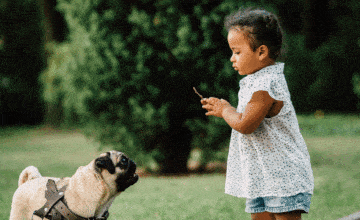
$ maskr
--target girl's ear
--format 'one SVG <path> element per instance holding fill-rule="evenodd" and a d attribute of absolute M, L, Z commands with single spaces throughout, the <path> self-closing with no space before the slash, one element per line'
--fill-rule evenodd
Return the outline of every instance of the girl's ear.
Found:
<path fill-rule="evenodd" d="M 265 45 L 261 45 L 258 49 L 259 60 L 262 61 L 269 57 L 269 50 L 267 46 Z"/>

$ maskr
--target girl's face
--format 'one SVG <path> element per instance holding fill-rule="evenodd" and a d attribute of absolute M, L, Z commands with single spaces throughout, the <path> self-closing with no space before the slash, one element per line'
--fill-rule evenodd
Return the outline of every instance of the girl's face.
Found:
<path fill-rule="evenodd" d="M 250 43 L 246 36 L 243 32 L 236 28 L 232 28 L 228 34 L 228 42 L 231 49 L 233 53 L 230 60 L 233 64 L 232 67 L 241 75 L 248 75 L 254 73 L 259 70 L 263 68 L 264 51 L 261 51 L 265 48 L 262 46 L 253 51 L 250 46 Z"/>

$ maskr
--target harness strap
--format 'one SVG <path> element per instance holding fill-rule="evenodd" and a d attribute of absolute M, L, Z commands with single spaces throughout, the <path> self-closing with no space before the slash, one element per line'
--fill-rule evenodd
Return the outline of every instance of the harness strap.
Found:
<path fill-rule="evenodd" d="M 68 220 L 104 220 L 108 219 L 109 214 L 107 210 L 102 217 L 98 218 L 94 217 L 88 218 L 84 218 L 72 212 L 71 211 L 62 200 L 64 196 L 64 191 L 66 190 L 66 186 L 63 187 L 58 191 L 54 180 L 50 179 L 49 179 L 46 186 L 45 197 L 47 201 L 43 207 L 38 210 L 34 211 L 34 214 L 42 218 L 42 219 L 46 217 L 47 218 L 53 220 L 63 220 L 62 216 L 63 217 Z"/>
<path fill-rule="evenodd" d="M 54 205 L 54 208 L 63 216 L 67 219 L 72 220 L 84 220 L 88 218 L 84 218 L 76 215 L 69 210 L 65 204 L 61 201 L 60 201 Z"/>
<path fill-rule="evenodd" d="M 55 203 L 56 203 L 61 199 L 64 197 L 64 192 L 66 188 L 66 186 L 62 187 L 58 193 L 58 191 L 54 180 L 50 179 L 49 179 L 46 185 L 45 196 L 45 197 L 47 200 L 44 206 L 38 210 L 34 211 L 34 214 L 42 218 L 43 218 L 48 215 Z"/>

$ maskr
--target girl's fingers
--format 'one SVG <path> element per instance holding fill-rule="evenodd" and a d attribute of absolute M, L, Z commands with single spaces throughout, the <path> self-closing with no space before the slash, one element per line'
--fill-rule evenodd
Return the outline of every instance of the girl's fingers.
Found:
<path fill-rule="evenodd" d="M 201 99 L 201 104 L 203 104 L 203 105 L 207 104 L 207 98 L 203 98 L 205 99 Z"/>
<path fill-rule="evenodd" d="M 208 104 L 204 105 L 201 107 L 207 110 L 212 109 L 212 106 Z"/>
<path fill-rule="evenodd" d="M 219 99 L 212 97 L 208 98 L 204 98 L 200 100 L 202 102 L 200 103 L 204 105 L 209 104 L 214 105 L 217 101 L 221 101 Z"/>
<path fill-rule="evenodd" d="M 215 100 L 215 98 L 214 97 L 210 97 L 208 100 L 208 103 L 213 104 L 214 104 Z"/>

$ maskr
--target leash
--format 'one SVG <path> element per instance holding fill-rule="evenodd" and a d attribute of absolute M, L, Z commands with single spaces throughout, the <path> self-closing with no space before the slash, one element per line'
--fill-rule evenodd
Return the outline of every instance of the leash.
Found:
<path fill-rule="evenodd" d="M 63 201 L 64 196 L 64 192 L 66 189 L 66 185 L 59 190 L 58 191 L 54 180 L 49 179 L 46 185 L 45 196 L 47 200 L 44 206 L 37 210 L 32 214 L 38 216 L 43 219 L 46 218 L 53 220 L 60 220 L 64 219 L 69 220 L 105 220 L 109 217 L 109 213 L 110 212 L 106 211 L 103 216 L 99 218 L 95 217 L 87 218 L 82 217 L 72 212 Z"/>

